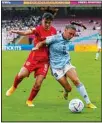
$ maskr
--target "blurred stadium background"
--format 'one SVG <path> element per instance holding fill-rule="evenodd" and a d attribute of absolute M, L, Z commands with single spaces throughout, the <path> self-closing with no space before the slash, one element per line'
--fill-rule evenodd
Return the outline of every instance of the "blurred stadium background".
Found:
<path fill-rule="evenodd" d="M 53 3 L 53 0 L 49 1 L 47 0 L 43 1 L 39 0 L 38 1 L 34 0 L 32 1 L 28 1 L 24 0 L 26 1 L 2 1 L 2 13 L 1 11 L 2 17 L 2 49 L 5 50 L 31 50 L 32 46 L 33 48 L 32 40 L 34 37 L 33 35 L 29 35 L 28 37 L 21 36 L 16 34 L 11 34 L 8 32 L 12 29 L 16 29 L 25 30 L 36 26 L 39 24 L 40 24 L 42 14 L 44 13 L 46 9 L 50 7 L 53 10 L 55 7 L 58 10 L 54 20 L 53 24 L 56 28 L 58 33 L 61 33 L 65 24 L 69 24 L 70 23 L 76 25 L 77 30 L 77 33 L 75 38 L 73 39 L 74 41 L 70 47 L 70 50 L 81 51 L 96 51 L 96 43 L 97 27 L 100 27 L 101 25 L 101 14 L 100 14 L 102 10 L 101 6 L 101 2 L 97 1 L 96 2 L 92 2 L 72 1 L 66 1 L 66 0 L 62 2 L 61 0 L 55 1 Z M 82 26 L 79 26 L 74 23 L 78 23 Z"/>

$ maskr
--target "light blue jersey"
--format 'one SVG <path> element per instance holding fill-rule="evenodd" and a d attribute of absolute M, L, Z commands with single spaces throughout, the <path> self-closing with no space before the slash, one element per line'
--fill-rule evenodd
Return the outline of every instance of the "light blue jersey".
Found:
<path fill-rule="evenodd" d="M 69 52 L 69 45 L 71 42 L 70 41 L 63 38 L 62 34 L 58 34 L 56 35 L 47 37 L 46 39 L 46 43 L 49 47 L 50 57 L 49 55 L 50 59 L 50 62 L 51 68 L 62 68 L 68 63 L 70 63 L 70 56 L 68 50 Z"/>

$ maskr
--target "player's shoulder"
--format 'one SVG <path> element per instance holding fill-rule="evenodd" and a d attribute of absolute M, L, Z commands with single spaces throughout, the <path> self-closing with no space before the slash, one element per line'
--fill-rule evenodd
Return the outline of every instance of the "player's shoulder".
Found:
<path fill-rule="evenodd" d="M 37 30 L 41 29 L 41 25 L 38 25 L 35 27 L 36 29 Z"/>
<path fill-rule="evenodd" d="M 57 34 L 55 36 L 54 34 L 54 38 L 57 40 L 60 40 L 62 38 L 62 34 Z"/>
<path fill-rule="evenodd" d="M 61 37 L 62 39 L 62 33 L 58 33 L 57 35 L 56 33 L 56 37 L 60 39 Z"/>
<path fill-rule="evenodd" d="M 59 34 L 55 34 L 55 35 L 48 36 L 48 38 L 55 39 L 57 40 L 58 39 L 61 37 Z"/>

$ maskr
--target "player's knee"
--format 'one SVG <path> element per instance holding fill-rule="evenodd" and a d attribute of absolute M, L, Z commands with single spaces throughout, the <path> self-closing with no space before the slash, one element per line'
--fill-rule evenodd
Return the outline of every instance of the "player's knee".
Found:
<path fill-rule="evenodd" d="M 22 74 L 18 73 L 18 75 L 19 79 L 23 79 L 24 77 L 23 78 Z"/>
<path fill-rule="evenodd" d="M 18 75 L 20 78 L 24 78 L 29 76 L 29 72 L 24 71 L 20 71 L 18 74 Z"/>
<path fill-rule="evenodd" d="M 40 89 L 41 85 L 41 83 L 36 83 L 34 86 L 35 89 L 38 90 Z"/>
<path fill-rule="evenodd" d="M 24 68 L 21 68 L 20 72 L 18 74 L 19 77 L 24 78 L 29 76 L 29 70 L 28 72 L 27 68 L 23 67 Z"/>
<path fill-rule="evenodd" d="M 28 74 L 20 73 L 18 73 L 19 78 L 24 79 L 22 78 L 28 77 Z"/>

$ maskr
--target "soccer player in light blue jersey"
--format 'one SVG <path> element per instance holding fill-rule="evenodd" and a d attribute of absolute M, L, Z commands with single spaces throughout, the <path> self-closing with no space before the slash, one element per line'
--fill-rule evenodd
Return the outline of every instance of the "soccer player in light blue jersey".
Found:
<path fill-rule="evenodd" d="M 97 31 L 98 29 L 97 41 L 96 40 L 97 47 L 97 51 L 96 55 L 95 60 L 98 60 L 99 59 L 100 51 L 101 53 L 102 41 L 102 34 L 101 27 L 98 27 Z"/>
<path fill-rule="evenodd" d="M 59 83 L 63 86 L 65 91 L 64 96 L 65 100 L 66 98 L 67 100 L 68 94 L 71 90 L 72 89 L 70 85 L 67 80 L 67 77 L 69 77 L 72 81 L 76 87 L 80 94 L 84 99 L 86 103 L 88 108 L 97 108 L 96 106 L 92 104 L 90 100 L 86 90 L 84 86 L 80 81 L 77 75 L 77 73 L 74 66 L 71 64 L 69 52 L 68 53 L 69 49 L 69 44 L 71 43 L 70 39 L 71 39 L 75 36 L 76 30 L 76 28 L 74 26 L 70 25 L 66 25 L 63 33 L 61 34 L 59 34 L 52 36 L 47 37 L 46 40 L 43 41 L 37 44 L 35 48 L 31 49 L 33 50 L 37 50 L 41 47 L 46 44 L 48 45 L 49 49 L 50 66 L 51 68 L 52 74 Z"/>

